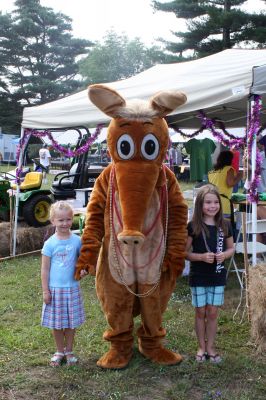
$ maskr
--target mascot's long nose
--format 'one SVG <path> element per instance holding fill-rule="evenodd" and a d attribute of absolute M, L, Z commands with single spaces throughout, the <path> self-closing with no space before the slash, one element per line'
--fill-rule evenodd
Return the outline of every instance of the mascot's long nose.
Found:
<path fill-rule="evenodd" d="M 123 228 L 122 232 L 118 234 L 118 239 L 119 241 L 129 245 L 135 245 L 142 244 L 144 240 L 144 236 L 142 232 L 145 216 L 151 200 L 160 172 L 159 166 L 151 162 L 128 161 L 126 166 L 124 162 L 117 162 L 115 167 L 117 184 L 119 189 L 119 193 L 122 215 Z"/>

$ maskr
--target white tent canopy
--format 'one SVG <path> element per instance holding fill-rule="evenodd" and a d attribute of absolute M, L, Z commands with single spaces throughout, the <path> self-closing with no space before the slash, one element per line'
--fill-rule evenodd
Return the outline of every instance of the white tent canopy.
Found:
<path fill-rule="evenodd" d="M 66 145 L 70 144 L 71 145 L 76 144 L 79 137 L 77 130 L 69 129 L 65 131 L 52 131 L 52 135 L 54 139 L 62 145 Z M 170 128 L 169 133 L 172 142 L 177 143 L 175 142 L 182 143 L 189 141 L 189 137 L 184 137 L 181 133 L 177 133 L 175 130 Z M 106 141 L 107 135 L 107 127 L 103 127 L 98 137 L 96 138 L 95 143 L 101 143 Z M 210 139 L 215 140 L 212 133 L 208 130 L 204 130 L 195 137 L 200 140 L 206 138 Z M 240 138 L 244 137 L 246 133 L 244 128 L 234 128 L 229 131 L 235 136 Z M 43 137 L 43 141 L 51 145 L 51 140 L 47 137 Z M 81 135 L 87 134 L 87 130 L 81 128 L 80 131 Z M 185 134 L 189 134 L 193 133 L 193 130 L 189 130 L 185 129 L 184 132 Z M 90 129 L 90 133 L 94 135 L 95 128 Z"/>
<path fill-rule="evenodd" d="M 187 102 L 167 117 L 169 125 L 176 125 L 180 128 L 197 128 L 201 125 L 198 114 L 198 110 L 204 110 L 208 117 L 217 118 L 225 124 L 226 128 L 243 127 L 247 125 L 248 108 L 250 95 L 255 94 L 261 95 L 263 99 L 263 107 L 261 111 L 261 124 L 266 123 L 266 50 L 256 50 L 230 49 L 201 59 L 179 63 L 157 65 L 137 75 L 125 80 L 109 83 L 108 85 L 117 91 L 127 100 L 135 98 L 148 99 L 157 92 L 163 90 L 181 90 L 187 95 Z M 40 129 L 52 129 L 78 127 L 76 126 L 95 127 L 98 123 L 108 122 L 109 118 L 95 107 L 88 99 L 86 90 L 80 92 L 53 102 L 38 106 L 24 108 L 22 124 L 22 136 L 25 128 Z M 254 177 L 255 155 L 256 142 L 252 149 L 252 177 Z M 256 235 L 253 235 L 253 263 L 255 266 L 256 252 Z M 254 228 L 257 212 L 255 202 L 252 208 L 252 219 Z M 12 253 L 15 253 L 15 245 Z M 18 203 L 16 198 L 16 208 Z"/>
<path fill-rule="evenodd" d="M 116 90 L 127 100 L 135 98 L 147 99 L 160 90 L 181 90 L 187 95 L 187 103 L 179 108 L 167 118 L 170 125 L 176 122 L 180 128 L 194 128 L 200 125 L 197 116 L 197 110 L 204 110 L 209 117 L 218 117 L 225 123 L 226 127 L 240 127 L 246 125 L 247 105 L 247 99 L 251 93 L 266 95 L 266 50 L 252 50 L 230 49 L 201 59 L 179 63 L 169 64 L 159 64 L 133 77 L 120 81 L 108 83 L 110 87 Z M 89 101 L 86 90 L 80 92 L 50 103 L 39 106 L 24 108 L 22 127 L 39 129 L 58 128 L 81 126 L 94 127 L 99 123 L 108 122 L 109 118 L 99 110 Z M 262 113 L 262 122 L 266 122 L 266 109 Z"/>

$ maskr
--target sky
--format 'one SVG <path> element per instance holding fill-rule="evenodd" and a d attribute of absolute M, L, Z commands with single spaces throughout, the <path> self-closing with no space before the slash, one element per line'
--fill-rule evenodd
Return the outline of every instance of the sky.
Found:
<path fill-rule="evenodd" d="M 101 41 L 108 30 L 112 29 L 119 34 L 124 33 L 131 39 L 138 37 L 147 45 L 160 44 L 155 40 L 160 37 L 168 41 L 176 40 L 175 36 L 170 32 L 185 31 L 185 20 L 177 20 L 174 13 L 170 13 L 158 11 L 154 12 L 151 5 L 152 0 L 41 0 L 41 6 L 50 7 L 56 12 L 61 12 L 72 18 L 73 36 L 94 41 L 98 40 Z M 266 10 L 266 5 L 260 0 L 250 0 L 246 2 L 245 10 L 257 12 L 261 9 Z M 0 0 L 0 10 L 3 12 L 10 12 L 14 7 L 14 1 L 10 0 Z M 171 0 L 159 0 L 162 2 L 167 2 Z"/>

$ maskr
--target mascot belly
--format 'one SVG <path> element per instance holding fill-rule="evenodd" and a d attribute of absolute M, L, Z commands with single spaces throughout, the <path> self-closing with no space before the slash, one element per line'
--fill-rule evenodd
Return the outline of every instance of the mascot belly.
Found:
<path fill-rule="evenodd" d="M 91 85 L 89 89 L 89 98 L 99 109 L 112 118 L 108 128 L 107 142 L 112 162 L 101 174 L 96 181 L 88 206 L 80 256 L 77 264 L 75 278 L 80 279 L 81 270 L 96 275 L 96 287 L 97 293 L 110 328 L 104 333 L 104 339 L 110 342 L 110 350 L 97 361 L 98 366 L 111 369 L 124 368 L 129 362 L 132 356 L 134 339 L 133 334 L 135 316 L 141 315 L 141 325 L 137 331 L 139 352 L 157 364 L 170 365 L 179 363 L 182 359 L 180 355 L 165 348 L 162 342 L 166 332 L 162 325 L 162 316 L 176 283 L 176 279 L 183 271 L 187 233 L 187 207 L 175 176 L 163 163 L 169 144 L 168 127 L 164 117 L 186 101 L 186 96 L 180 92 L 159 92 L 147 102 L 139 100 L 128 102 L 115 91 L 104 85 Z"/>

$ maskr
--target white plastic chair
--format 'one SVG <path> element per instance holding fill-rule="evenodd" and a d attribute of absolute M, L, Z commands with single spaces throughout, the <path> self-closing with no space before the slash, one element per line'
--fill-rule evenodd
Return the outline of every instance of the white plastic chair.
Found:
<path fill-rule="evenodd" d="M 236 262 L 235 258 L 235 254 L 240 254 L 244 254 L 245 250 L 245 243 L 242 241 L 240 241 L 240 235 L 243 234 L 243 225 L 241 225 L 236 241 L 235 246 L 235 252 L 233 256 L 231 257 L 227 272 L 227 277 L 233 264 L 233 272 L 236 272 L 241 288 L 243 288 L 243 280 L 241 279 L 241 275 L 245 270 L 243 269 L 239 269 Z M 261 220 L 257 220 L 255 225 L 256 227 L 255 231 L 252 230 L 252 221 L 246 221 L 246 234 L 247 240 L 246 242 L 247 254 L 252 256 L 253 250 L 252 234 L 265 233 L 266 231 L 266 219 Z M 266 245 L 257 241 L 256 244 L 256 255 L 260 254 L 262 257 L 266 265 Z"/>

